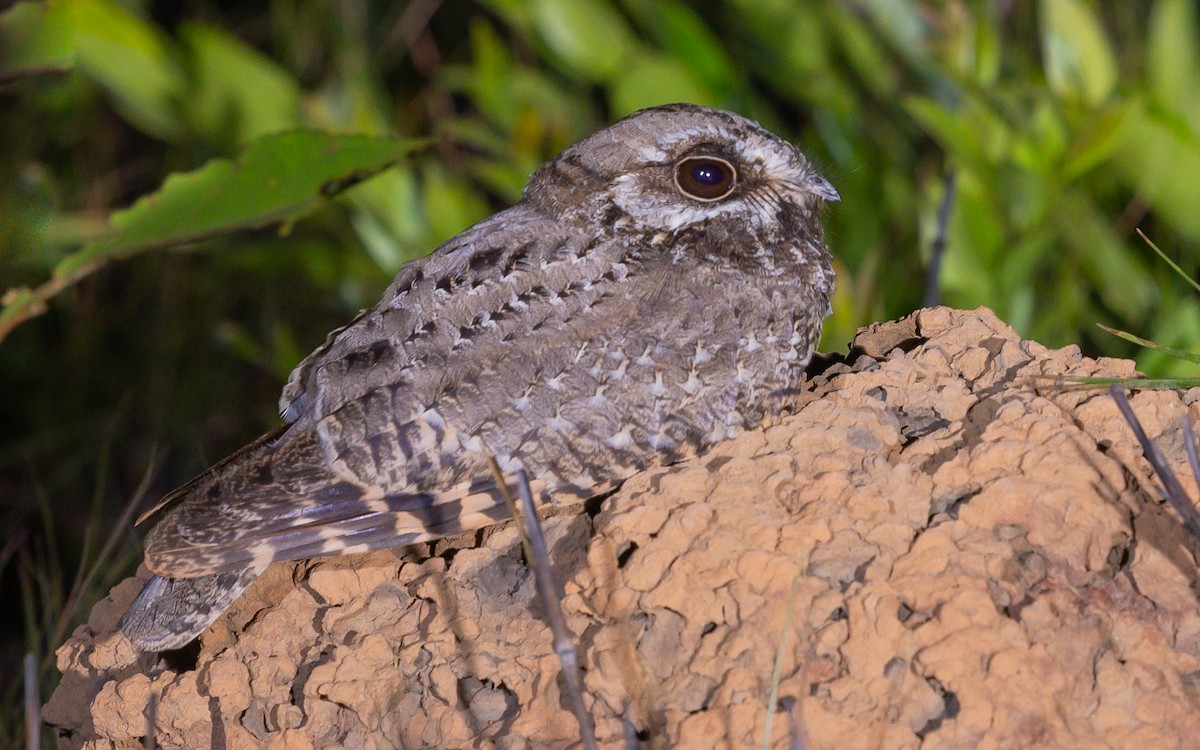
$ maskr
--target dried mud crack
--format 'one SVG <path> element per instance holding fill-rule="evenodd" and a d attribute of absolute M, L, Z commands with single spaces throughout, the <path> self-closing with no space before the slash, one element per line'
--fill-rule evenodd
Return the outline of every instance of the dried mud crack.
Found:
<path fill-rule="evenodd" d="M 1162 507 L 1135 439 L 1108 396 L 1055 384 L 1058 375 L 1128 376 L 1132 362 L 1084 359 L 1074 347 L 1055 351 L 1022 339 L 989 312 L 936 308 L 862 331 L 847 361 L 829 364 L 799 396 L 794 414 L 764 430 L 750 432 L 697 460 L 637 476 L 602 503 L 560 511 L 545 521 L 556 576 L 565 584 L 564 608 L 585 670 L 586 698 L 603 746 L 622 746 L 626 705 L 647 747 L 752 747 L 760 743 L 772 668 L 790 606 L 792 613 L 779 695 L 793 699 L 810 748 L 1182 747 L 1200 732 L 1200 614 L 1195 561 L 1178 520 Z M 63 681 L 42 715 L 59 730 L 61 748 L 140 748 L 151 694 L 158 695 L 156 742 L 164 748 L 566 747 L 578 737 L 561 692 L 559 670 L 514 530 L 503 526 L 409 550 L 274 566 L 203 638 L 197 653 L 142 656 L 113 627 L 141 585 L 133 578 L 116 587 L 58 652 Z M 1131 402 L 1148 433 L 1185 477 L 1181 416 L 1200 416 L 1195 392 L 1137 392 Z M 770 744 L 788 747 L 787 721 L 776 721 Z"/>

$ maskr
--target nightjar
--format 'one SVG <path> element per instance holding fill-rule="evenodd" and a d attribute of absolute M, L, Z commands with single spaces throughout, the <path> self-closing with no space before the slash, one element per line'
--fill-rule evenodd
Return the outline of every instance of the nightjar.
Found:
<path fill-rule="evenodd" d="M 284 426 L 237 452 L 168 497 L 142 518 L 158 518 L 146 541 L 146 564 L 154 574 L 119 626 L 145 651 L 178 648 L 197 636 L 273 561 L 355 553 L 418 542 L 502 521 L 507 515 L 486 459 L 493 455 L 506 473 L 526 469 L 545 498 L 585 498 L 609 490 L 639 470 L 696 455 L 778 413 L 796 389 L 829 309 L 834 276 L 819 217 L 823 203 L 839 196 L 797 149 L 740 115 L 680 103 L 642 110 L 576 144 L 534 172 L 518 204 L 483 221 L 402 268 L 377 305 L 334 333 L 295 369 L 280 398 Z"/>

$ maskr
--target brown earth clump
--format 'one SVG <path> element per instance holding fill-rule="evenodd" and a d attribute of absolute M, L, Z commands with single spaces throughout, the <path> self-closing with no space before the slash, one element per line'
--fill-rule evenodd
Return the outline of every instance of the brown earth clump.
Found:
<path fill-rule="evenodd" d="M 564 609 L 585 669 L 586 701 L 603 747 L 625 747 L 623 716 L 627 711 L 645 747 L 746 748 L 761 744 L 777 653 L 781 655 L 778 696 L 795 698 L 792 716 L 811 748 L 1181 748 L 1200 737 L 1200 615 L 1190 543 L 1175 516 L 1165 509 L 1131 431 L 1105 391 L 1063 387 L 1059 375 L 1130 376 L 1131 361 L 1084 359 L 1075 347 L 1052 351 L 1021 338 L 989 312 L 936 308 L 861 331 L 848 358 L 815 377 L 782 423 L 743 435 L 699 459 L 636 476 L 603 502 L 559 510 L 545 521 L 555 573 L 565 587 Z M 61 748 L 141 748 L 148 703 L 157 694 L 156 741 L 162 748 L 535 748 L 571 746 L 579 737 L 530 575 L 511 524 L 397 552 L 276 565 L 203 636 L 198 652 L 142 656 L 113 627 L 142 584 L 133 578 L 118 585 L 57 653 L 64 679 L 43 714 L 59 731 Z M 1131 404 L 1178 474 L 1187 477 L 1181 416 L 1200 418 L 1195 392 L 1137 392 Z M 780 714 L 771 725 L 770 747 L 790 746 L 789 716 Z"/>

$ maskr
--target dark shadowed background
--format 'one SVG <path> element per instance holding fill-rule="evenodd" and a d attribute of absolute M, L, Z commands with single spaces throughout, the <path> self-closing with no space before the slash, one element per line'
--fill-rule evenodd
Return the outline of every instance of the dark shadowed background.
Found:
<path fill-rule="evenodd" d="M 16 324 L 17 292 L 9 292 L 1 319 L 0 417 L 0 675 L 16 675 L 24 651 L 39 657 L 43 697 L 50 693 L 54 646 L 139 559 L 138 535 L 117 520 L 147 476 L 142 507 L 278 422 L 274 403 L 291 367 L 334 328 L 374 302 L 400 265 L 517 198 L 529 172 L 564 147 L 638 107 L 683 100 L 737 110 L 800 145 L 842 194 L 825 217 L 840 286 L 821 349 L 841 351 L 857 326 L 899 316 L 921 305 L 941 205 L 950 175 L 955 179 L 938 290 L 946 305 L 989 306 L 1026 336 L 1055 347 L 1078 343 L 1087 353 L 1135 357 L 1150 374 L 1194 374 L 1194 365 L 1144 351 L 1096 328 L 1101 322 L 1180 349 L 1200 350 L 1200 298 L 1134 233 L 1139 227 L 1193 278 L 1200 262 L 1200 35 L 1195 2 L 812 0 L 530 0 L 378 2 L 78 0 L 17 4 L 0 17 L 0 288 L 42 289 L 46 311 Z M 168 175 L 234 156 L 264 135 L 297 127 L 344 133 L 435 137 L 427 150 L 315 207 L 299 220 L 104 262 L 63 289 L 43 287 L 69 254 L 106 233 L 109 214 L 158 189 Z M 19 736 L 20 709 L 0 709 L 0 740 Z M 19 706 L 19 681 L 0 678 L 0 706 Z M 111 537 L 113 553 L 96 562 Z"/>

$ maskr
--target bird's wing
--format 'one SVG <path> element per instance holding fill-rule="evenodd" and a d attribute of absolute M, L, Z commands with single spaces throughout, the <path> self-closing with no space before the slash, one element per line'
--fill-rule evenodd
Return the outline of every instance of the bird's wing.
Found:
<path fill-rule="evenodd" d="M 594 321 L 577 330 L 564 330 L 565 321 L 597 295 L 580 289 L 575 267 L 595 276 L 600 262 L 558 227 L 518 214 L 498 223 L 489 219 L 401 274 L 381 303 L 330 339 L 296 370 L 285 396 L 293 412 L 291 424 L 243 449 L 163 501 L 146 516 L 162 516 L 146 541 L 147 565 L 162 576 L 192 578 L 260 565 L 266 562 L 397 546 L 491 524 L 507 515 L 485 459 L 494 453 L 508 471 L 524 466 L 512 454 L 532 426 L 515 405 L 522 391 L 545 372 L 565 370 L 599 325 Z M 587 496 L 608 486 L 602 477 L 581 487 L 555 487 L 555 496 Z M 479 439 L 487 424 L 509 437 L 494 447 Z"/>
<path fill-rule="evenodd" d="M 184 496 L 167 509 L 146 539 L 146 563 L 152 572 L 168 578 L 194 578 L 263 567 L 271 561 L 355 553 L 409 544 L 490 525 L 508 516 L 503 499 L 484 468 L 485 456 L 463 454 L 460 459 L 465 471 L 477 478 L 435 491 L 386 494 L 352 484 L 331 471 L 325 463 L 312 428 L 261 442 L 189 485 Z M 535 481 L 534 492 L 544 493 L 544 482 Z"/>
<path fill-rule="evenodd" d="M 566 424 L 563 413 L 591 394 L 602 400 L 606 381 L 623 378 L 628 362 L 659 341 L 638 345 L 652 330 L 669 331 L 675 321 L 657 320 L 648 327 L 622 281 L 632 271 L 631 248 L 614 239 L 584 236 L 519 206 L 469 230 L 399 277 L 381 303 L 298 369 L 288 393 L 302 404 L 296 425 L 314 425 L 330 469 L 354 484 L 378 488 L 387 495 L 408 491 L 439 491 L 469 480 L 456 458 L 464 452 L 493 453 L 505 467 L 524 466 L 537 476 L 546 474 L 547 462 L 537 449 L 517 453 L 529 434 Z M 589 484 L 606 472 L 612 456 L 596 455 L 593 476 L 543 476 L 552 484 Z M 615 398 L 623 386 L 613 385 L 605 402 L 592 405 L 599 412 L 616 404 L 627 410 L 654 406 L 647 398 Z M 623 347 L 641 347 L 627 354 Z"/>
<path fill-rule="evenodd" d="M 286 423 L 309 420 L 321 412 L 319 379 L 323 370 L 332 365 L 364 375 L 368 369 L 379 373 L 370 385 L 391 377 L 444 345 L 451 332 L 468 325 L 482 309 L 492 304 L 501 284 L 508 289 L 513 271 L 538 265 L 558 249 L 573 243 L 562 227 L 520 203 L 469 228 L 428 255 L 404 265 L 375 307 L 363 312 L 349 324 L 330 333 L 326 340 L 294 369 L 279 401 Z M 464 293 L 487 285 L 490 279 L 497 285 L 488 296 Z M 356 382 L 336 383 L 338 388 L 352 393 Z"/>
<path fill-rule="evenodd" d="M 719 341 L 712 328 L 730 322 L 699 300 L 690 309 L 658 308 L 661 284 L 645 283 L 648 298 L 631 298 L 622 279 L 626 247 L 576 239 L 558 228 L 539 225 L 540 234 L 519 233 L 525 244 L 484 222 L 402 277 L 389 297 L 310 358 L 293 380 L 301 414 L 281 433 L 258 441 L 181 491 L 147 539 L 147 565 L 160 576 L 192 578 L 261 565 L 269 561 L 358 552 L 407 544 L 491 524 L 507 516 L 485 460 L 491 454 L 507 472 L 525 467 L 558 500 L 596 495 L 645 467 L 691 455 L 713 439 L 692 426 L 721 423 L 735 396 L 736 366 L 729 351 L 697 352 L 695 368 L 723 368 L 721 393 L 693 393 L 686 364 L 696 345 L 684 335 Z"/>

